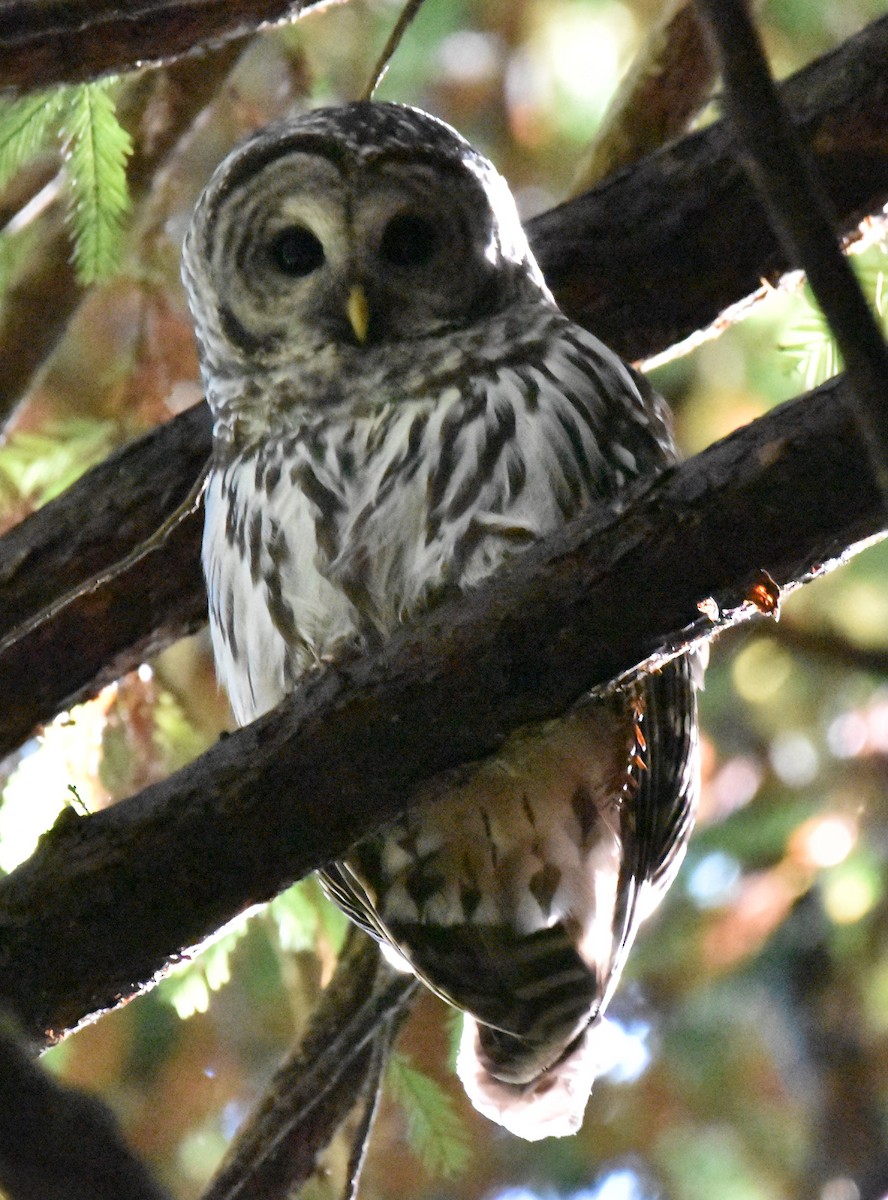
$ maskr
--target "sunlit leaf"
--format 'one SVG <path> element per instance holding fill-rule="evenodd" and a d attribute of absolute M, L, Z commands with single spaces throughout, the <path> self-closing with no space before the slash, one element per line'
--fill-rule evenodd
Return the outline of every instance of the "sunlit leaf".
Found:
<path fill-rule="evenodd" d="M 407 1127 L 407 1137 L 411 1149 L 429 1173 L 435 1176 L 453 1177 L 465 1170 L 470 1154 L 467 1132 L 450 1098 L 437 1082 L 415 1067 L 407 1056 L 401 1053 L 396 1053 L 391 1056 L 387 1071 L 386 1080 L 392 1096 L 404 1110 Z"/>
<path fill-rule="evenodd" d="M 83 283 L 91 283 L 114 274 L 120 262 L 122 222 L 129 205 L 126 175 L 126 162 L 132 151 L 132 141 L 117 119 L 113 97 L 109 94 L 110 80 L 83 84 L 71 90 L 71 103 L 63 119 L 69 191 L 69 215 L 75 239 L 74 257 L 78 275 Z"/>
<path fill-rule="evenodd" d="M 317 904 L 311 894 L 307 883 L 298 883 L 277 896 L 270 904 L 268 911 L 276 925 L 281 945 L 284 949 L 293 952 L 299 952 L 314 949 L 320 917 Z"/>
<path fill-rule="evenodd" d="M 21 98 L 0 103 L 0 187 L 4 187 L 17 170 L 44 147 L 50 136 L 55 119 L 59 114 L 68 91 L 62 87 L 38 92 Z"/>
<path fill-rule="evenodd" d="M 12 434 L 0 450 L 0 477 L 6 484 L 8 490 L 38 507 L 57 496 L 75 481 L 83 472 L 106 456 L 114 445 L 115 427 L 111 422 L 81 417 L 74 417 L 47 424 L 41 431 L 22 431 Z"/>
<path fill-rule="evenodd" d="M 248 917 L 246 915 L 227 925 L 224 933 L 204 948 L 193 958 L 177 965 L 158 987 L 157 996 L 173 1007 L 180 1018 L 184 1020 L 197 1013 L 207 1011 L 212 993 L 228 983 L 231 977 L 230 957 L 236 945 L 246 933 Z"/>

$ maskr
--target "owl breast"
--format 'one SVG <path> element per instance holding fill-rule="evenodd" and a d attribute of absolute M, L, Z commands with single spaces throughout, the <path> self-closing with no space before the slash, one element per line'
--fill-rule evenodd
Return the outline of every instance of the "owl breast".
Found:
<path fill-rule="evenodd" d="M 601 479 L 614 480 L 613 465 L 606 472 L 590 421 L 536 369 L 505 366 L 435 394 L 382 403 L 363 415 L 305 419 L 233 453 L 211 473 L 207 491 L 203 557 L 216 662 L 238 722 L 250 721 L 276 705 L 305 671 L 351 647 L 372 647 L 445 590 L 467 590 L 491 574 L 505 559 L 564 523 L 567 517 L 603 496 Z M 576 370 L 565 352 L 562 370 Z"/>

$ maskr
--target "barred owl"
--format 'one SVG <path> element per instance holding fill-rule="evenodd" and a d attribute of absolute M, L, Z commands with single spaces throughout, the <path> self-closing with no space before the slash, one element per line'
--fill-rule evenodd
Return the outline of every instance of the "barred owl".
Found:
<path fill-rule="evenodd" d="M 508 187 L 492 165 L 441 120 L 401 105 L 362 102 L 314 111 L 267 127 L 220 165 L 197 206 L 184 247 L 184 273 L 215 430 L 203 549 L 215 659 L 239 723 L 258 718 L 320 662 L 380 644 L 402 622 L 444 595 L 473 588 L 511 557 L 592 506 L 616 506 L 628 486 L 675 461 L 662 401 L 606 347 L 559 311 L 532 255 Z M 595 1036 L 638 926 L 666 890 L 683 855 L 693 820 L 697 786 L 697 735 L 692 664 L 680 659 L 625 693 L 582 701 L 560 720 L 516 732 L 496 755 L 431 783 L 417 805 L 326 870 L 323 883 L 337 903 L 437 993 L 466 1014 L 457 1069 L 476 1108 L 529 1139 L 573 1132 L 580 1124 L 595 1071 Z"/>

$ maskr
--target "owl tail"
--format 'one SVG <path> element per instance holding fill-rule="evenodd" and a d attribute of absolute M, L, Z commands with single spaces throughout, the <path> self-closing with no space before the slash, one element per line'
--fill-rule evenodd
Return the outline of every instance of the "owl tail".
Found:
<path fill-rule="evenodd" d="M 580 1128 L 600 1059 L 595 1033 L 600 1024 L 598 1020 L 591 1022 L 570 1044 L 559 1059 L 525 1082 L 509 1082 L 497 1077 L 484 1044 L 490 1031 L 466 1013 L 457 1064 L 457 1072 L 473 1105 L 482 1115 L 499 1124 L 515 1135 L 529 1141 L 572 1135 Z"/>

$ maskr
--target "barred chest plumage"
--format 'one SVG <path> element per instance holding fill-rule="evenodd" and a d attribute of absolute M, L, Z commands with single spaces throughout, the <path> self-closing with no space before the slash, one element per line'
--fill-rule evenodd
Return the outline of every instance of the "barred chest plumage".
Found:
<path fill-rule="evenodd" d="M 491 574 L 505 559 L 560 526 L 579 510 L 613 496 L 644 467 L 651 452 L 651 420 L 625 369 L 594 340 L 553 312 L 547 316 L 548 339 L 533 338 L 524 362 L 514 349 L 502 364 L 483 361 L 433 392 L 379 403 L 366 411 L 330 414 L 286 413 L 267 435 L 233 451 L 225 442 L 208 484 L 203 555 L 216 663 L 239 722 L 251 720 L 275 705 L 308 668 L 352 645 L 371 646 L 446 590 L 466 590 Z M 617 418 L 607 412 L 605 397 L 611 374 L 630 400 Z"/>

